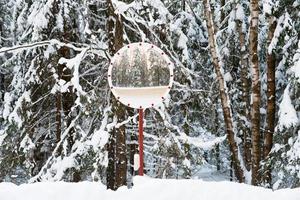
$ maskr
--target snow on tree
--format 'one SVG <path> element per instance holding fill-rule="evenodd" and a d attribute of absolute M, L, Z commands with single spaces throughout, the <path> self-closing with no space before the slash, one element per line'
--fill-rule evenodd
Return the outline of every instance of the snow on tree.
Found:
<path fill-rule="evenodd" d="M 299 78 L 300 49 L 299 34 L 300 30 L 299 17 L 300 4 L 298 0 L 282 1 L 265 0 L 248 2 L 244 0 L 230 1 L 218 0 L 201 2 L 194 0 L 184 1 L 142 0 L 88 0 L 84 1 L 58 0 L 1 0 L 0 19 L 0 180 L 18 183 L 52 180 L 78 181 L 85 180 L 101 180 L 108 188 L 115 189 L 123 185 L 131 186 L 133 177 L 136 173 L 134 165 L 138 151 L 137 144 L 137 111 L 121 105 L 110 92 L 107 81 L 107 70 L 113 54 L 124 45 L 136 42 L 152 43 L 162 49 L 174 63 L 174 84 L 165 102 L 145 112 L 145 173 L 151 177 L 170 178 L 196 178 L 201 170 L 208 170 L 228 176 L 233 180 L 276 188 L 299 186 Z M 161 75 L 153 70 L 153 78 L 158 80 Z M 126 66 L 130 61 L 121 63 Z"/>

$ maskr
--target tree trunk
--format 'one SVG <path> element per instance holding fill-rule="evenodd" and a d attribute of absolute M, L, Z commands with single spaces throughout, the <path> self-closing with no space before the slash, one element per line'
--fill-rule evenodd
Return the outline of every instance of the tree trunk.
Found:
<path fill-rule="evenodd" d="M 217 97 L 215 103 L 216 107 L 215 105 L 214 118 L 215 123 L 214 126 L 214 131 L 216 135 L 216 137 L 220 137 L 219 128 L 219 124 L 218 109 L 217 104 L 218 106 L 218 101 L 219 97 Z M 216 146 L 215 151 L 216 160 L 217 170 L 220 171 L 221 167 L 220 150 L 220 145 L 219 142 Z"/>
<path fill-rule="evenodd" d="M 56 140 L 57 144 L 61 139 L 62 127 L 62 120 L 66 121 L 66 125 L 67 127 L 71 124 L 72 118 L 73 117 L 69 116 L 71 109 L 74 104 L 74 93 L 73 93 L 71 88 L 70 87 L 68 92 L 62 93 L 58 92 L 56 95 Z M 65 64 L 58 64 L 58 75 L 59 79 L 61 79 L 67 82 L 71 81 L 72 74 L 71 69 L 67 68 Z M 69 59 L 70 57 L 70 49 L 67 47 L 63 47 L 57 51 L 60 57 L 63 57 Z M 73 135 L 75 131 L 73 127 L 69 130 L 68 137 L 68 152 L 70 151 L 72 147 L 74 142 L 73 139 Z M 61 153 L 62 147 L 60 147 L 58 151 L 59 156 Z M 64 35 L 66 34 L 68 33 L 64 33 Z"/>
<path fill-rule="evenodd" d="M 59 90 L 56 94 L 56 144 L 58 144 L 61 139 L 61 137 L 63 126 L 62 128 L 63 114 L 64 110 L 63 109 L 63 95 Z M 57 69 L 58 78 L 64 80 L 65 75 L 64 74 L 64 70 L 66 67 L 66 65 L 64 64 L 58 64 Z M 58 54 L 60 57 L 69 58 L 69 50 L 67 47 L 63 47 L 58 50 Z M 61 155 L 62 150 L 62 146 L 60 146 L 57 152 L 57 156 Z M 67 81 L 66 79 L 65 81 Z"/>
<path fill-rule="evenodd" d="M 219 124 L 218 111 L 217 104 L 218 106 L 219 95 L 218 95 L 215 100 L 215 106 L 216 104 L 214 116 L 215 122 L 214 128 L 215 130 L 216 136 L 218 137 L 220 136 L 219 129 Z M 220 151 L 220 144 L 217 144 L 215 149 L 215 153 L 217 165 L 217 170 L 219 171 L 221 168 Z M 220 20 L 219 24 L 223 24 L 222 23 L 225 18 L 225 15 L 224 8 L 223 8 L 225 4 L 225 0 L 221 0 L 221 9 Z M 217 28 L 219 29 L 222 27 L 219 27 L 215 26 L 215 30 L 214 34 L 216 34 L 217 30 Z M 232 164 L 232 156 L 230 156 L 230 161 Z M 232 169 L 232 166 L 231 167 Z"/>
<path fill-rule="evenodd" d="M 76 95 L 73 91 L 73 86 L 70 86 L 67 91 L 61 94 L 61 108 L 62 106 L 61 118 L 62 116 L 65 123 L 66 128 L 70 126 L 72 121 L 74 118 L 71 113 L 72 111 L 72 107 L 73 107 L 75 103 L 75 99 L 78 97 Z M 64 19 L 63 32 L 61 33 L 61 37 L 63 41 L 67 43 L 71 41 L 75 41 L 77 39 L 75 38 L 74 37 L 73 30 L 74 26 L 73 22 L 66 19 Z M 59 78 L 65 81 L 66 82 L 70 82 L 72 77 L 73 77 L 72 73 L 72 69 L 68 68 L 65 64 L 59 64 Z M 68 154 L 70 153 L 75 142 L 75 128 L 71 127 L 68 132 L 67 135 L 67 142 L 66 153 Z M 59 56 L 68 59 L 70 59 L 73 54 L 73 50 L 72 50 L 68 47 L 63 47 L 58 50 Z M 75 182 L 79 180 L 80 179 L 80 175 L 79 171 L 74 168 L 70 169 L 70 181 L 74 181 Z M 61 8 L 64 15 L 65 11 L 66 12 L 64 8 Z"/>
<path fill-rule="evenodd" d="M 107 146 L 108 156 L 108 164 L 106 174 L 106 178 L 107 184 L 106 182 L 107 188 L 107 189 L 116 190 L 115 183 L 115 179 L 116 175 L 115 170 L 115 149 L 116 145 L 115 136 L 115 131 L 111 131 L 110 134 Z"/>
<path fill-rule="evenodd" d="M 221 10 L 220 21 L 220 25 L 222 23 L 225 18 L 225 13 L 224 8 L 226 1 L 227 0 L 221 0 Z M 220 26 L 219 28 L 221 28 Z"/>
<path fill-rule="evenodd" d="M 185 1 L 186 0 L 181 0 L 181 3 L 182 11 L 185 11 L 186 10 Z"/>
<path fill-rule="evenodd" d="M 120 126 L 122 127 L 114 128 L 111 134 L 108 146 L 108 157 L 109 159 L 107 177 L 107 188 L 110 189 L 115 190 L 119 187 L 127 184 L 127 165 L 126 148 L 126 144 L 125 125 Z M 115 13 L 111 0 L 107 0 L 108 27 L 109 49 L 110 54 L 112 55 L 123 46 L 123 23 L 121 17 Z M 117 118 L 117 122 L 125 121 L 126 108 L 113 97 L 112 104 L 113 110 L 112 108 L 113 115 Z"/>
<path fill-rule="evenodd" d="M 273 135 L 275 127 L 275 114 L 276 104 L 275 100 L 276 95 L 275 74 L 276 61 L 275 56 L 273 51 L 271 52 L 268 51 L 267 56 L 267 108 L 266 127 L 264 137 L 265 135 L 264 142 L 264 160 L 266 160 L 272 148 L 273 142 Z M 269 17 L 269 23 L 268 42 L 267 40 L 268 46 L 269 46 L 274 35 L 274 32 L 276 28 L 277 23 L 274 17 Z M 264 182 L 269 184 L 267 185 L 270 186 L 271 184 L 271 170 L 269 166 L 267 164 L 266 169 L 264 173 Z"/>
<path fill-rule="evenodd" d="M 108 154 L 108 164 L 106 176 L 107 184 L 107 188 L 112 190 L 116 190 L 115 183 L 115 176 L 116 178 L 115 171 L 115 151 L 116 143 L 115 132 L 114 130 L 110 132 L 110 136 L 108 142 L 107 148 Z M 108 42 L 110 54 L 114 54 L 115 53 L 114 40 L 114 22 L 113 18 L 114 12 L 111 0 L 107 0 L 107 8 L 108 6 L 107 12 L 107 16 L 108 20 L 107 24 L 108 32 L 108 37 L 109 41 Z"/>
<path fill-rule="evenodd" d="M 219 88 L 223 112 L 226 128 L 227 137 L 229 142 L 229 146 L 232 154 L 232 156 L 234 171 L 235 175 L 239 182 L 243 182 L 244 180 L 244 175 L 239 158 L 238 157 L 238 147 L 235 138 L 233 127 L 233 123 L 231 113 L 231 108 L 229 104 L 229 98 L 224 79 L 223 75 L 221 71 L 221 63 L 217 54 L 217 46 L 215 37 L 214 33 L 214 29 L 211 11 L 210 7 L 209 0 L 205 0 L 204 2 L 207 25 L 207 26 L 209 38 L 209 42 L 210 52 L 212 57 L 212 61 L 217 75 L 217 77 L 219 84 Z"/>
<path fill-rule="evenodd" d="M 116 170 L 116 180 L 115 178 L 116 184 L 116 188 L 118 188 L 124 185 L 127 185 L 127 166 L 126 147 L 126 142 L 125 125 L 120 126 L 122 127 L 116 128 L 114 129 L 115 133 L 116 143 L 116 160 L 115 158 L 116 164 L 115 162 Z M 118 122 L 124 121 L 125 120 L 126 108 L 118 102 L 115 107 L 116 108 L 115 113 L 117 116 Z"/>
<path fill-rule="evenodd" d="M 260 135 L 260 105 L 261 101 L 260 88 L 260 76 L 259 72 L 258 51 L 258 23 L 259 11 L 258 0 L 250 0 L 250 10 L 251 16 L 249 40 L 250 38 L 250 63 L 252 74 L 252 104 L 251 111 L 252 145 L 252 185 L 258 185 L 259 181 L 259 167 L 261 155 Z"/>
<path fill-rule="evenodd" d="M 187 105 L 183 105 L 184 109 L 183 107 L 184 112 L 185 120 L 183 127 L 184 132 L 188 137 L 190 134 L 190 128 L 188 122 L 188 109 Z M 184 146 L 184 152 L 186 159 L 188 159 L 190 161 L 192 156 L 191 155 L 190 149 L 190 144 L 188 143 L 184 143 L 183 148 Z M 184 170 L 183 174 L 184 178 L 188 178 L 187 179 L 191 178 L 191 170 L 190 166 L 184 166 Z"/>
<path fill-rule="evenodd" d="M 240 60 L 241 66 L 241 70 L 242 92 L 242 100 L 243 104 L 241 110 L 241 115 L 247 120 L 245 121 L 241 120 L 241 130 L 243 133 L 243 140 L 244 152 L 243 156 L 245 164 L 246 169 L 249 171 L 251 168 L 251 139 L 250 130 L 248 122 L 250 122 L 250 114 L 249 110 L 250 106 L 249 89 L 250 88 L 248 76 L 248 61 L 247 63 L 248 57 L 246 51 L 246 47 L 245 34 L 242 30 L 242 22 L 239 20 L 237 20 L 237 29 L 239 33 L 239 38 L 241 53 Z"/>

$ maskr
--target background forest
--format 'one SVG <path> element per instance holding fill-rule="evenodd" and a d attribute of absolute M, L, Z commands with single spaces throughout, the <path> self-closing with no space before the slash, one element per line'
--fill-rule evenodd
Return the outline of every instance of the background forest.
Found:
<path fill-rule="evenodd" d="M 116 101 L 111 94 L 107 82 L 107 71 L 111 56 L 124 45 L 140 41 L 152 43 L 164 50 L 175 64 L 175 81 L 168 99 L 162 104 L 152 109 L 147 109 L 145 115 L 145 165 L 145 175 L 160 178 L 199 178 L 203 175 L 273 188 L 300 187 L 300 0 L 155 0 L 39 0 L 0 0 L 0 181 L 9 181 L 19 184 L 28 182 L 65 180 L 74 182 L 86 180 L 103 182 L 109 188 L 114 190 L 123 185 L 131 186 L 136 170 L 134 166 L 135 155 L 138 151 L 137 140 L 137 111 L 126 107 Z"/>

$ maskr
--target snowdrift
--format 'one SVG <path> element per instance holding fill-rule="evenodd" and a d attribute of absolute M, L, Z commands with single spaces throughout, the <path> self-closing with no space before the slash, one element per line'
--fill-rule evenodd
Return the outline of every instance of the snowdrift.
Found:
<path fill-rule="evenodd" d="M 136 200 L 140 199 L 145 200 L 230 200 L 268 200 L 300 200 L 300 188 L 296 189 L 288 189 L 273 191 L 268 189 L 230 182 L 208 182 L 200 180 L 177 180 L 155 179 L 144 177 L 136 177 L 134 180 L 134 186 L 131 190 L 126 187 L 121 187 L 116 191 L 106 190 L 106 188 L 103 184 L 95 182 L 65 183 L 67 182 L 45 182 L 30 184 L 25 184 L 18 186 L 11 183 L 0 183 L 0 200 Z"/>

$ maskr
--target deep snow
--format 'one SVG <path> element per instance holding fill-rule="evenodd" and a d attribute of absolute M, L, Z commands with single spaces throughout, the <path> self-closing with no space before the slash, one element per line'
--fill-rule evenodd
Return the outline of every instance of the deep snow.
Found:
<path fill-rule="evenodd" d="M 98 182 L 83 182 L 77 183 L 55 182 L 45 182 L 30 184 L 25 184 L 18 186 L 11 183 L 0 183 L 0 199 L 3 200 L 82 200 L 132 200 L 136 199 L 149 200 L 166 200 L 170 199 L 175 200 L 181 200 L 185 199 L 190 200 L 196 199 L 207 200 L 269 200 L 300 200 L 300 188 L 296 189 L 287 189 L 274 191 L 267 189 L 252 186 L 244 184 L 222 181 L 224 182 L 208 182 L 200 180 L 176 180 L 156 179 L 145 177 L 136 177 L 134 180 L 134 186 L 131 190 L 126 187 L 121 187 L 116 192 L 109 190 L 102 184 Z"/>

